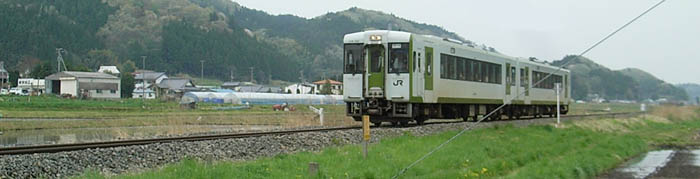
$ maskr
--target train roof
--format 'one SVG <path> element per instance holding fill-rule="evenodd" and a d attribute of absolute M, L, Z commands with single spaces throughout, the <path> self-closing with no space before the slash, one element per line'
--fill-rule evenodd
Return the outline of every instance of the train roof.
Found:
<path fill-rule="evenodd" d="M 492 52 L 470 44 L 466 44 L 458 40 L 443 38 L 432 35 L 426 35 L 400 31 L 386 30 L 367 30 L 369 31 L 364 31 L 346 34 L 343 39 L 344 43 L 361 43 L 370 44 L 370 36 L 375 35 L 380 35 L 383 39 L 380 40 L 384 43 L 389 42 L 408 42 L 411 40 L 411 36 L 428 39 L 434 42 L 453 47 L 474 52 L 497 57 L 507 59 L 521 63 L 537 66 L 539 66 L 556 69 L 559 67 L 542 62 L 534 62 L 526 58 L 509 56 L 496 52 Z M 562 68 L 562 71 L 569 72 L 569 70 Z"/>

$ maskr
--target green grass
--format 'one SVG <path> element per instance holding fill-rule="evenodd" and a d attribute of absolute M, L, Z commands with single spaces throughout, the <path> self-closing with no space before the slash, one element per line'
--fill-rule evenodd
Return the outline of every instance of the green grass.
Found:
<path fill-rule="evenodd" d="M 550 126 L 537 126 L 522 128 L 515 128 L 508 125 L 494 128 L 471 131 L 460 137 L 404 174 L 403 178 L 436 178 L 481 177 L 546 178 L 589 178 L 617 164 L 626 158 L 647 150 L 647 145 L 640 137 L 629 135 L 605 134 L 579 128 L 557 129 Z M 223 162 L 209 164 L 190 159 L 153 171 L 116 177 L 120 178 L 388 178 L 457 132 L 453 131 L 431 136 L 419 137 L 408 135 L 385 140 L 378 144 L 371 145 L 368 159 L 362 159 L 360 146 L 354 145 L 330 148 L 318 153 L 305 152 L 289 155 L 283 155 L 246 162 Z M 318 175 L 309 175 L 307 169 L 308 162 L 317 162 L 321 166 Z M 97 173 L 88 173 L 82 177 L 91 178 L 98 177 Z"/>
<path fill-rule="evenodd" d="M 630 158 L 654 148 L 665 145 L 696 145 L 700 144 L 694 137 L 700 127 L 700 110 L 696 109 L 683 111 L 662 109 L 674 114 L 686 114 L 674 118 L 655 116 L 643 116 L 624 119 L 596 119 L 582 120 L 565 123 L 563 128 L 556 128 L 550 125 L 531 126 L 519 128 L 510 125 L 469 131 L 406 172 L 401 178 L 592 178 Z M 238 162 L 224 161 L 216 162 L 188 159 L 154 170 L 117 176 L 114 178 L 390 178 L 400 170 L 458 132 L 452 131 L 433 135 L 418 137 L 408 134 L 398 137 L 385 139 L 378 143 L 370 145 L 370 153 L 368 159 L 362 159 L 360 145 L 350 145 L 328 148 L 320 152 L 302 152 L 294 154 L 286 154 L 249 161 Z M 309 162 L 317 162 L 320 166 L 320 172 L 309 175 L 307 166 Z M 97 172 L 89 171 L 77 178 L 105 178 Z"/>
<path fill-rule="evenodd" d="M 607 103 L 589 103 L 581 104 L 577 103 L 573 103 L 569 105 L 570 109 L 569 114 L 577 114 L 575 115 L 582 114 L 602 113 L 615 112 L 640 112 L 640 104 L 629 104 Z M 609 107 L 609 111 L 605 110 Z"/>

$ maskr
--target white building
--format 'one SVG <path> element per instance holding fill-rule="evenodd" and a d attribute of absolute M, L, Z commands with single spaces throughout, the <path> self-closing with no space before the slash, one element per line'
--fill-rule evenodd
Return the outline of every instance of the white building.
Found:
<path fill-rule="evenodd" d="M 290 94 L 315 94 L 319 93 L 318 89 L 317 89 L 315 84 L 309 83 L 296 83 L 298 84 L 293 84 L 286 87 L 285 86 L 284 92 Z"/>
<path fill-rule="evenodd" d="M 134 79 L 135 87 L 132 93 L 132 98 L 140 98 L 145 96 L 147 100 L 148 99 L 155 99 L 157 94 L 155 92 L 156 85 L 161 83 L 164 79 L 168 79 L 168 76 L 163 72 L 142 71 L 136 73 Z"/>
<path fill-rule="evenodd" d="M 116 75 L 118 76 L 120 73 L 120 72 L 117 68 L 116 66 L 100 66 L 100 67 L 98 71 L 98 72 L 102 73 L 106 73 Z"/>
<path fill-rule="evenodd" d="M 155 92 L 151 89 L 144 89 L 142 88 L 138 90 L 134 90 L 132 94 L 132 98 L 144 98 L 145 96 L 145 99 L 155 99 L 156 97 L 156 96 Z"/>
<path fill-rule="evenodd" d="M 65 95 L 70 95 L 74 97 L 85 98 L 120 99 L 120 80 L 118 77 L 108 74 L 96 72 L 84 72 L 64 71 L 47 76 L 45 82 L 46 92 L 54 94 Z"/>
<path fill-rule="evenodd" d="M 323 91 L 324 90 L 324 86 L 328 83 L 330 83 L 330 85 L 331 91 L 330 89 L 331 94 L 339 95 L 343 95 L 341 93 L 343 87 L 342 86 L 343 84 L 344 83 L 333 80 L 327 79 L 329 80 L 322 80 L 314 82 L 313 83 L 319 91 Z"/>
<path fill-rule="evenodd" d="M 45 80 L 43 79 L 23 78 L 19 78 L 21 79 L 18 79 L 18 83 L 17 87 L 26 90 L 35 95 L 40 95 L 44 93 L 45 89 Z"/>

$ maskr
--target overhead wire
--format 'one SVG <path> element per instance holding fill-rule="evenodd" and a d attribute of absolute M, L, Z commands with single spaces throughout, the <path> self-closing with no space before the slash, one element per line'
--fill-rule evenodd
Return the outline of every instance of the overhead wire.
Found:
<path fill-rule="evenodd" d="M 539 84 L 556 73 L 562 70 L 565 66 L 581 57 L 619 32 L 660 5 L 667 0 L 662 0 L 646 10 L 642 13 L 626 23 L 585 50 L 575 57 L 565 62 L 560 66 L 554 72 L 550 72 L 549 74 L 532 85 L 535 86 Z M 406 171 L 422 161 L 455 139 L 460 136 L 465 132 L 476 126 L 485 119 L 489 117 L 507 105 L 509 105 L 505 103 L 483 116 L 472 125 L 467 126 L 458 133 L 453 136 L 430 151 L 406 167 L 401 170 L 395 175 L 391 178 L 395 179 L 405 173 Z M 517 98 L 526 93 L 529 89 L 525 90 L 517 95 L 510 98 L 509 102 L 516 98 Z"/>

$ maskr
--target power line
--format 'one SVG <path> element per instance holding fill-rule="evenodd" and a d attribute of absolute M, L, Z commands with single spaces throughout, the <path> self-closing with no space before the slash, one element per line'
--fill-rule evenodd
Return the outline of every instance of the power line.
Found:
<path fill-rule="evenodd" d="M 646 14 L 660 5 L 667 0 L 662 0 L 622 26 L 605 37 L 593 45 L 582 52 L 574 58 L 566 62 L 560 66 L 553 72 L 551 72 L 546 76 L 532 85 L 535 86 L 542 82 L 551 76 L 555 73 L 560 71 L 563 67 L 576 60 L 587 53 L 594 48 L 601 44 L 620 31 Z M 508 104 L 504 103 L 489 113 L 483 116 L 476 122 L 472 125 L 468 126 L 452 137 L 446 141 L 442 143 L 432 150 L 424 155 L 420 158 L 401 170 L 395 175 L 391 178 L 397 178 L 406 172 L 406 171 L 437 151 L 461 135 L 466 131 L 471 129 L 472 127 L 477 126 L 480 122 L 489 117 Z M 526 89 L 526 90 L 511 98 L 509 101 L 519 97 L 530 89 Z"/>

